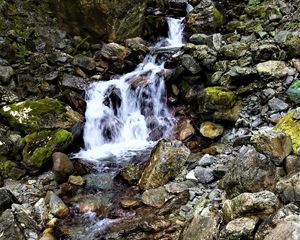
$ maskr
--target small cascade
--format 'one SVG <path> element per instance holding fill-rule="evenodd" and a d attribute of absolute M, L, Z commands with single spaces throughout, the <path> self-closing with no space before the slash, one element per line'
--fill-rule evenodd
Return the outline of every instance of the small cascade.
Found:
<path fill-rule="evenodd" d="M 86 93 L 87 110 L 86 111 L 86 121 L 84 129 L 84 139 L 85 147 L 78 153 L 74 156 L 89 161 L 98 161 L 102 159 L 114 157 L 121 159 L 131 154 L 135 151 L 147 148 L 153 145 L 154 141 L 164 137 L 168 137 L 174 124 L 174 120 L 167 107 L 167 100 L 164 79 L 164 62 L 157 57 L 159 56 L 149 54 L 139 66 L 135 70 L 120 77 L 109 81 L 102 81 L 94 83 L 90 86 Z M 183 44 L 183 31 L 184 29 L 183 18 L 177 19 L 168 17 L 168 21 L 169 29 L 168 38 L 160 40 L 155 46 L 155 48 L 164 48 L 181 47 Z"/>

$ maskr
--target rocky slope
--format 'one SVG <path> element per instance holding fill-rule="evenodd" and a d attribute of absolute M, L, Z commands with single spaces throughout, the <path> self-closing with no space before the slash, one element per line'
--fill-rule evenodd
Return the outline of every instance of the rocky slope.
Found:
<path fill-rule="evenodd" d="M 297 106 L 300 102 L 300 56 L 299 1 L 277 0 L 252 0 L 188 1 L 195 7 L 185 18 L 187 42 L 177 55 L 166 54 L 168 70 L 165 72 L 169 106 L 178 120 L 174 135 L 177 141 L 160 141 L 150 154 L 145 153 L 123 168 L 116 178 L 108 174 L 97 175 L 93 167 L 84 164 L 79 160 L 70 160 L 67 155 L 82 146 L 81 136 L 85 110 L 84 91 L 90 83 L 132 70 L 150 50 L 146 41 L 156 40 L 158 33 L 166 34 L 165 13 L 184 17 L 185 1 L 122 1 L 100 1 L 91 5 L 91 1 L 42 1 L 16 1 L 0 1 L 1 16 L 0 23 L 0 185 L 0 239 L 67 239 L 80 237 L 84 228 L 94 224 L 96 229 L 90 239 L 178 239 L 183 240 L 204 239 L 298 239 L 300 235 L 300 157 L 300 110 Z M 104 218 L 112 219 L 105 227 L 96 224 Z M 91 210 L 97 216 L 91 221 L 88 214 Z M 128 18 L 124 16 L 124 8 L 128 9 Z M 104 10 L 107 15 L 95 14 Z M 137 19 L 144 24 L 137 25 Z"/>

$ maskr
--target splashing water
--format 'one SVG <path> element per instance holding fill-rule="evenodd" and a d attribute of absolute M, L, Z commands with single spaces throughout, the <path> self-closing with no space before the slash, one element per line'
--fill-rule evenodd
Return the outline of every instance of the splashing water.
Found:
<path fill-rule="evenodd" d="M 163 74 L 164 70 L 164 62 L 160 63 L 155 55 L 147 55 L 144 60 L 134 71 L 112 80 L 93 83 L 86 92 L 87 111 L 86 109 L 86 121 L 84 129 L 84 138 L 85 148 L 74 156 L 89 161 L 98 161 L 101 159 L 124 156 L 139 150 L 152 146 L 154 141 L 160 138 L 168 136 L 174 124 L 174 120 L 167 107 L 166 100 L 166 94 Z M 183 19 L 168 18 L 169 31 L 168 38 L 160 40 L 155 47 L 179 47 L 183 45 L 183 29 L 184 31 Z"/>

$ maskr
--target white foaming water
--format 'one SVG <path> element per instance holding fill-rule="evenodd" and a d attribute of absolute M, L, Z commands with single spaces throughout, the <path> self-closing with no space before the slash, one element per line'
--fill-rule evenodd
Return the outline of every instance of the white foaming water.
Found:
<path fill-rule="evenodd" d="M 84 138 L 85 148 L 73 156 L 90 161 L 98 161 L 105 158 L 112 157 L 118 157 L 130 154 L 132 152 L 152 146 L 154 141 L 163 137 L 167 137 L 175 121 L 167 109 L 166 100 L 166 94 L 163 74 L 164 68 L 164 62 L 158 63 L 157 56 L 147 55 L 144 60 L 134 71 L 112 80 L 93 83 L 86 92 L 87 111 L 86 109 L 86 121 L 84 129 Z M 183 45 L 183 29 L 184 31 L 183 19 L 168 18 L 169 32 L 167 39 L 163 39 L 155 46 L 172 47 L 178 47 Z"/>

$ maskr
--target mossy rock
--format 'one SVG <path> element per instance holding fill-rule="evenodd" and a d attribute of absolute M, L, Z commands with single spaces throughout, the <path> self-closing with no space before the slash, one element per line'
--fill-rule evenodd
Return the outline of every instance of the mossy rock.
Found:
<path fill-rule="evenodd" d="M 0 156 L 0 174 L 3 178 L 7 178 L 18 179 L 24 175 L 25 175 L 26 171 L 24 168 L 15 162 L 7 159 L 6 157 L 2 156 Z"/>
<path fill-rule="evenodd" d="M 62 151 L 67 148 L 73 139 L 72 133 L 62 129 L 53 131 L 47 130 L 36 132 L 26 136 L 23 140 L 25 144 L 22 154 L 23 158 L 23 162 L 28 170 L 32 173 L 37 172 L 42 169 L 51 158 L 53 152 L 58 151 Z"/>
<path fill-rule="evenodd" d="M 8 121 L 9 125 L 15 129 L 24 131 L 27 133 L 38 131 L 42 129 L 56 129 L 58 128 L 69 129 L 79 122 L 83 122 L 83 117 L 79 113 L 72 110 L 69 106 L 64 103 L 54 99 L 48 98 L 37 100 L 28 100 L 21 102 L 5 106 L 0 109 L 0 115 L 4 117 Z"/>
<path fill-rule="evenodd" d="M 290 86 L 287 91 L 287 94 L 290 99 L 294 102 L 298 104 L 300 103 L 300 79 L 298 79 L 294 81 Z"/>
<path fill-rule="evenodd" d="M 204 89 L 202 99 L 203 101 L 201 107 L 205 110 L 223 110 L 227 109 L 232 108 L 235 103 L 236 99 L 236 94 L 232 91 L 224 87 L 221 87 L 218 86 L 214 87 L 209 87 Z"/>
<path fill-rule="evenodd" d="M 290 36 L 287 41 L 284 42 L 284 45 L 287 51 L 289 57 L 293 58 L 294 57 L 299 57 L 300 55 L 300 34 L 295 34 L 291 36 Z"/>
<path fill-rule="evenodd" d="M 300 130 L 300 117 L 299 119 L 300 113 L 300 109 L 297 109 L 293 111 L 288 113 L 280 119 L 276 126 L 275 125 L 274 130 L 280 131 L 285 133 L 289 135 L 290 136 L 292 140 L 292 144 L 293 152 L 298 155 L 300 154 L 300 134 L 299 136 Z"/>

